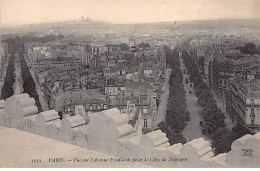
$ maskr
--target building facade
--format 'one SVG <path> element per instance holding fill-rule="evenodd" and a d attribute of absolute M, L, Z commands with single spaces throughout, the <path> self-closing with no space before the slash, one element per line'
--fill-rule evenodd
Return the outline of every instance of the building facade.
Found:
<path fill-rule="evenodd" d="M 254 75 L 260 71 L 260 57 L 256 55 L 250 56 L 252 55 L 246 55 L 241 58 L 237 59 L 231 59 L 226 57 L 221 54 L 220 55 L 214 56 L 213 60 L 209 66 L 209 78 L 210 84 L 219 98 L 224 99 L 225 99 L 225 91 L 227 87 L 229 80 L 235 78 L 236 75 L 241 75 L 245 80 L 250 79 L 250 75 Z"/>
<path fill-rule="evenodd" d="M 236 78 L 230 81 L 227 87 L 226 94 L 226 110 L 229 115 L 234 123 L 237 124 L 243 125 L 250 129 L 253 133 L 259 132 L 260 130 L 260 81 L 259 79 L 255 79 L 248 81 L 246 81 L 242 78 L 238 76 Z"/>
<path fill-rule="evenodd" d="M 75 58 L 71 57 L 59 57 L 57 58 L 43 58 L 35 60 L 33 65 L 34 65 L 35 68 L 40 68 L 44 69 L 56 67 L 54 68 L 65 68 L 72 69 L 70 68 L 76 69 L 80 69 L 82 67 L 82 63 L 80 59 Z"/>

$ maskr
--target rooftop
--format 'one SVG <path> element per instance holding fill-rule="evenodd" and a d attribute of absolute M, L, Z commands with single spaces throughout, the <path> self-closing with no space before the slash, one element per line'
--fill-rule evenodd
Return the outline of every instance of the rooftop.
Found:
<path fill-rule="evenodd" d="M 80 59 L 73 57 L 59 57 L 55 58 L 41 58 L 36 61 L 73 61 L 77 62 L 78 61 L 82 61 Z"/>
<path fill-rule="evenodd" d="M 90 103 L 94 103 L 94 98 L 97 103 L 105 103 L 106 101 L 106 96 L 99 93 L 99 91 L 95 89 L 90 89 L 86 90 L 83 90 L 69 91 L 61 93 L 57 99 L 57 109 L 59 110 L 63 103 L 64 102 L 66 102 L 68 104 L 81 104 Z"/>
<path fill-rule="evenodd" d="M 259 63 L 260 61 L 260 56 L 256 55 L 245 55 L 240 58 L 236 60 L 228 58 L 226 58 L 223 54 L 219 54 L 215 56 L 214 59 L 215 60 L 220 63 L 224 63 L 236 65 L 240 65 L 250 63 L 256 62 Z"/>
<path fill-rule="evenodd" d="M 254 99 L 259 99 L 260 97 L 260 80 L 258 79 L 256 79 L 244 81 L 238 76 L 237 77 L 236 76 L 232 82 L 233 84 L 237 85 L 239 90 L 244 93 L 244 94 L 247 98 Z"/>

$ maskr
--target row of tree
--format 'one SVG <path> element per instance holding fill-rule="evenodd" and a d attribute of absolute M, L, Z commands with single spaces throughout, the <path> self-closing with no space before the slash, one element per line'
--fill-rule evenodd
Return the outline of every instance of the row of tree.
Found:
<path fill-rule="evenodd" d="M 128 44 L 124 43 L 120 43 L 119 46 L 120 47 L 122 51 L 128 51 L 130 48 Z"/>
<path fill-rule="evenodd" d="M 15 38 L 9 38 L 5 40 L 8 46 L 8 52 L 10 56 L 8 67 L 6 73 L 5 81 L 2 90 L 1 99 L 5 99 L 13 95 L 14 92 L 12 87 L 15 81 L 13 74 L 14 74 L 14 54 L 18 54 L 19 56 L 20 63 L 21 69 L 21 75 L 23 79 L 23 88 L 24 92 L 22 93 L 27 93 L 31 96 L 30 97 L 34 98 L 36 102 L 36 106 L 38 107 L 39 112 L 41 112 L 42 111 L 41 106 L 39 100 L 39 96 L 36 90 L 36 86 L 34 81 L 32 77 L 26 62 L 24 58 L 24 41 L 27 41 L 27 39 L 18 37 L 13 37 Z"/>
<path fill-rule="evenodd" d="M 52 41 L 59 39 L 63 39 L 64 37 L 64 35 L 59 34 L 61 35 L 48 34 L 50 35 L 40 36 L 41 37 L 34 36 L 30 36 L 26 35 L 28 36 L 23 36 L 21 39 L 25 42 L 40 42 L 44 43 Z"/>
<path fill-rule="evenodd" d="M 128 44 L 124 43 L 120 43 L 119 46 L 120 47 L 122 51 L 126 51 L 130 50 L 130 46 Z M 139 44 L 138 43 L 137 47 L 142 48 L 149 48 L 150 46 L 150 44 L 149 43 L 145 43 L 143 42 Z"/>
<path fill-rule="evenodd" d="M 10 97 L 14 94 L 13 85 L 15 81 L 14 76 L 14 60 L 15 48 L 11 45 L 15 43 L 14 40 L 10 39 L 9 39 L 4 42 L 6 43 L 8 48 L 7 49 L 8 52 L 6 53 L 10 55 L 9 58 L 9 62 L 6 71 L 6 73 L 3 86 L 1 92 L 1 99 L 5 99 Z"/>
<path fill-rule="evenodd" d="M 238 138 L 250 132 L 248 129 L 240 125 L 234 127 L 231 132 L 227 129 L 225 121 L 225 116 L 217 106 L 212 91 L 208 85 L 203 79 L 195 62 L 186 50 L 182 50 L 182 55 L 184 59 L 184 62 L 187 68 L 187 71 L 190 75 L 190 81 L 193 82 L 195 91 L 198 98 L 198 103 L 201 107 L 208 134 L 210 135 L 213 141 L 212 146 L 216 155 L 220 153 L 224 153 L 230 151 L 232 142 Z"/>
<path fill-rule="evenodd" d="M 143 48 L 150 48 L 150 44 L 149 43 L 145 43 L 143 42 L 137 45 L 139 46 L 136 47 Z"/>
<path fill-rule="evenodd" d="M 21 70 L 21 75 L 23 79 L 23 85 L 24 93 L 28 93 L 30 96 L 31 97 L 35 99 L 36 105 L 38 108 L 38 112 L 40 112 L 42 111 L 41 106 L 39 99 L 39 96 L 36 89 L 36 85 L 32 77 L 30 72 L 29 67 L 28 67 L 24 57 L 24 41 L 26 40 L 21 39 L 21 41 L 18 41 L 16 46 L 18 47 L 19 58 L 20 62 Z"/>
<path fill-rule="evenodd" d="M 245 44 L 245 45 L 241 47 L 237 47 L 236 49 L 240 50 L 241 53 L 246 54 L 252 54 L 250 55 L 256 54 L 260 54 L 260 49 L 258 45 L 258 47 L 253 43 L 249 43 Z"/>
<path fill-rule="evenodd" d="M 161 129 L 167 136 L 171 145 L 173 144 L 180 143 L 186 143 L 186 139 L 184 138 L 182 134 L 182 130 L 186 127 L 187 117 L 188 117 L 188 113 L 186 110 L 186 105 L 185 92 L 183 82 L 183 76 L 182 72 L 180 68 L 179 55 L 177 51 L 176 50 L 172 51 L 168 48 L 170 47 L 165 46 L 164 49 L 166 56 L 167 64 L 171 67 L 172 71 L 170 75 L 169 82 L 170 87 L 169 88 L 169 96 L 166 111 L 165 122 L 162 122 L 158 124 L 159 129 Z"/>

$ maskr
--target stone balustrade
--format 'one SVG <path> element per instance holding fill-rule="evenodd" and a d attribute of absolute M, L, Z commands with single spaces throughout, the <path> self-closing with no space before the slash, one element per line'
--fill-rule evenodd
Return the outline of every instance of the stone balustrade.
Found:
<path fill-rule="evenodd" d="M 58 139 L 58 137 L 56 138 L 53 137 L 55 136 L 53 135 L 59 135 L 54 132 L 56 131 L 52 129 L 53 124 L 57 122 L 61 122 L 60 117 L 56 111 L 55 110 L 52 110 L 48 111 L 42 112 L 38 114 L 37 113 L 36 122 L 37 127 L 34 129 L 36 129 L 36 133 L 39 135 L 45 136 L 50 138 Z"/>
<path fill-rule="evenodd" d="M 82 147 L 104 152 L 117 157 L 130 158 L 134 158 L 137 160 L 147 160 L 145 162 L 158 167 L 259 167 L 260 153 L 260 133 L 253 135 L 246 135 L 233 142 L 230 152 L 214 156 L 210 143 L 202 138 L 195 139 L 183 145 L 179 144 L 170 145 L 166 136 L 161 130 L 157 130 L 144 135 L 135 135 L 133 127 L 129 124 L 129 119 L 127 115 L 121 114 L 119 110 L 115 108 L 96 113 L 90 113 L 88 122 L 79 115 L 69 117 L 61 120 L 57 112 L 53 110 L 37 113 L 38 109 L 35 105 L 35 100 L 27 94 L 13 95 L 5 101 L 0 100 L 0 124 L 6 127 L 11 127 L 31 132 L 36 134 L 72 144 Z M 162 162 L 155 162 L 159 160 Z"/>
<path fill-rule="evenodd" d="M 4 119 L 4 112 L 5 104 L 5 100 L 0 100 L 0 125 L 6 125 L 5 121 L 6 123 L 7 121 L 5 117 Z"/>
<path fill-rule="evenodd" d="M 31 118 L 31 116 L 37 114 L 38 110 L 38 109 L 35 105 L 35 101 L 32 97 L 31 99 L 28 94 L 18 94 L 20 95 L 15 95 L 11 97 L 6 100 L 4 109 L 5 117 L 4 119 L 7 121 L 6 124 L 7 127 L 11 127 L 19 129 L 24 129 L 24 126 L 26 126 L 24 120 L 28 118 Z"/>
<path fill-rule="evenodd" d="M 133 132 L 133 128 L 132 125 L 128 124 L 129 120 L 128 116 L 123 114 L 122 113 L 121 115 L 119 110 L 115 108 L 104 111 L 95 114 L 90 117 L 90 123 L 88 123 L 87 128 L 88 141 L 90 146 L 90 148 L 94 149 L 98 151 L 104 151 L 110 154 L 115 155 L 118 153 L 122 139 L 127 138 Z"/>
<path fill-rule="evenodd" d="M 5 101 L 4 100 L 0 100 L 0 109 L 3 109 L 5 106 Z"/>
<path fill-rule="evenodd" d="M 258 133 L 254 135 L 249 135 L 249 134 L 242 137 L 233 142 L 231 146 L 231 151 L 227 153 L 227 159 L 226 161 L 228 166 L 247 167 L 259 167 L 260 165 L 260 133 Z"/>
<path fill-rule="evenodd" d="M 72 116 L 68 118 L 62 120 L 59 134 L 60 140 L 65 142 L 73 144 L 86 148 L 88 148 L 87 133 L 87 127 L 85 119 L 79 115 L 75 115 L 77 116 Z"/>

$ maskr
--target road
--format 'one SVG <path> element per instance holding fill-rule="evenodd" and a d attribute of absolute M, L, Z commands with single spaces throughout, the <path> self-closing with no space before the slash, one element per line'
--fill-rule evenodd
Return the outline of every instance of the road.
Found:
<path fill-rule="evenodd" d="M 22 94 L 23 92 L 23 82 L 21 74 L 21 70 L 19 56 L 18 54 L 15 54 L 14 65 L 15 81 L 13 86 L 14 94 L 14 95 L 18 94 Z"/>
<path fill-rule="evenodd" d="M 169 68 L 167 68 L 165 72 L 165 80 L 162 87 L 163 94 L 161 94 L 160 99 L 160 103 L 159 105 L 157 114 L 155 118 L 155 127 L 156 129 L 159 122 L 160 124 L 160 122 L 165 120 L 166 111 L 167 105 L 169 94 L 169 78 L 171 73 L 171 69 Z"/>
<path fill-rule="evenodd" d="M 188 141 L 199 138 L 201 137 L 210 142 L 212 141 L 202 133 L 202 128 L 199 123 L 203 120 L 203 118 L 201 114 L 202 109 L 197 102 L 197 98 L 195 95 L 195 89 L 194 91 L 193 87 L 190 87 L 190 83 L 186 84 L 185 83 L 185 78 L 188 78 L 189 80 L 190 75 L 188 74 L 183 74 L 184 80 L 183 79 L 184 87 L 184 88 L 186 92 L 186 97 L 187 111 L 189 112 L 190 116 L 190 121 L 188 121 L 188 123 L 186 127 L 183 131 L 183 135 L 187 141 Z M 183 58 L 181 56 L 180 59 L 180 67 L 183 71 L 184 68 L 187 72 L 187 70 L 183 62 Z M 189 91 L 191 91 L 191 94 L 189 94 Z"/>

